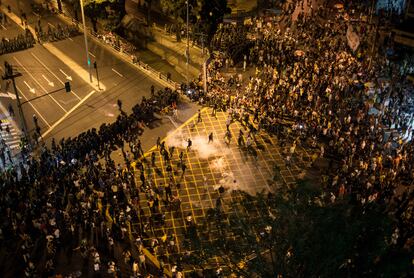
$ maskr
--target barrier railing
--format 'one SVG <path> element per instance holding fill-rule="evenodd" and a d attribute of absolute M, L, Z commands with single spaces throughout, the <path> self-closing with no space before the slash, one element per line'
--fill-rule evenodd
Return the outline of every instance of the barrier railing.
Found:
<path fill-rule="evenodd" d="M 139 60 L 135 55 L 136 47 L 129 42 L 122 38 L 114 35 L 110 32 L 102 33 L 98 33 L 89 27 L 86 27 L 88 34 L 106 45 L 110 47 L 121 55 L 132 64 L 144 71 L 165 82 L 169 85 L 176 90 L 180 90 L 180 84 L 171 80 L 167 74 L 158 71 L 153 68 L 149 65 Z M 80 32 L 83 32 L 83 25 L 66 14 L 62 12 L 61 16 L 65 17 L 67 21 L 70 21 L 77 26 Z"/>
<path fill-rule="evenodd" d="M 178 90 L 180 87 L 180 85 L 172 80 L 165 74 L 156 70 L 149 65 L 141 61 L 136 57 L 135 52 L 136 48 L 131 43 L 127 42 L 121 38 L 116 38 L 117 41 L 119 41 L 119 44 L 116 42 L 108 40 L 105 40 L 105 36 L 109 33 L 103 35 L 93 32 L 93 30 L 87 30 L 90 34 L 102 42 L 111 47 L 121 55 L 125 55 L 129 62 L 143 70 L 147 71 L 156 77 L 166 82 L 171 85 L 174 89 Z"/>

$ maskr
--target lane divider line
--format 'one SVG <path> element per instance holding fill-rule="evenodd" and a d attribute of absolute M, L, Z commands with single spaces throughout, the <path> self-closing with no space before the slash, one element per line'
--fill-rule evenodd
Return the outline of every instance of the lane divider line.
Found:
<path fill-rule="evenodd" d="M 119 75 L 120 77 L 124 77 L 124 76 L 113 68 L 112 67 L 112 71 Z"/>
<path fill-rule="evenodd" d="M 31 52 L 30 52 L 33 57 L 43 66 L 63 85 L 65 84 L 61 79 L 46 66 L 36 55 Z M 81 100 L 81 98 L 76 94 L 72 91 L 71 91 L 76 97 L 77 98 L 79 99 L 77 100 Z M 63 72 L 62 69 L 61 72 Z"/>
<path fill-rule="evenodd" d="M 97 83 L 95 78 L 93 84 L 91 84 L 89 76 L 89 72 L 60 50 L 58 48 L 51 44 L 43 44 L 43 47 L 47 50 L 54 56 L 65 64 L 69 68 L 74 72 L 86 83 L 96 90 L 101 92 L 106 90 L 106 86 L 101 82 L 100 84 L 100 88 L 98 88 Z"/>
<path fill-rule="evenodd" d="M 48 130 L 42 134 L 43 139 L 44 138 L 57 126 L 62 122 L 74 111 L 88 99 L 97 91 L 94 90 L 92 91 L 80 101 L 67 112 L 66 112 L 64 116 L 62 117 L 51 126 L 50 126 Z"/>
<path fill-rule="evenodd" d="M 40 88 L 42 88 L 45 93 L 49 93 L 48 92 L 37 80 L 23 65 L 16 57 L 13 57 L 16 62 L 28 73 L 35 82 L 36 83 L 38 84 Z M 66 113 L 67 111 L 52 95 L 48 95 L 62 110 Z"/>
<path fill-rule="evenodd" d="M 37 114 L 43 121 L 44 122 L 45 122 L 48 127 L 52 127 L 51 126 L 43 116 L 36 108 L 31 102 L 28 102 L 28 103 L 33 109 Z M 20 95 L 24 97 L 23 98 L 27 101 L 28 99 L 22 92 L 22 91 L 16 84 L 16 87 Z"/>
<path fill-rule="evenodd" d="M 50 43 L 46 43 L 41 45 L 52 54 L 56 57 L 63 62 L 75 72 L 88 84 L 97 90 L 102 92 L 106 90 L 106 86 L 100 82 L 100 89 L 95 83 L 91 84 L 89 77 L 89 73 L 66 55 L 51 44 Z M 25 27 L 20 24 L 20 18 L 12 12 L 13 13 L 9 13 L 4 7 L 0 6 L 0 11 L 8 15 L 10 19 L 14 21 L 19 27 L 25 30 Z M 26 27 L 31 31 L 35 39 L 38 40 L 36 33 L 33 27 L 27 25 Z M 88 77 L 86 79 L 83 73 L 86 73 Z"/>

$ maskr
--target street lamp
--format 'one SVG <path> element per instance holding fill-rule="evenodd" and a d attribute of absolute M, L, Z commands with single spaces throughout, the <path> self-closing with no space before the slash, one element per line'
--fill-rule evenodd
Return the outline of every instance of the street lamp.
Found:
<path fill-rule="evenodd" d="M 187 33 L 187 39 L 186 56 L 187 61 L 186 66 L 186 72 L 187 90 L 189 86 L 189 78 L 188 74 L 189 66 L 189 54 L 190 56 L 189 49 L 189 0 L 187 0 L 186 3 L 187 13 L 186 17 Z"/>
<path fill-rule="evenodd" d="M 80 0 L 81 12 L 83 27 L 84 36 L 86 55 L 88 68 L 89 72 L 90 80 L 91 84 L 93 82 L 92 78 L 92 74 L 91 63 L 89 55 L 87 37 L 87 33 L 85 19 L 84 11 L 83 0 Z"/>

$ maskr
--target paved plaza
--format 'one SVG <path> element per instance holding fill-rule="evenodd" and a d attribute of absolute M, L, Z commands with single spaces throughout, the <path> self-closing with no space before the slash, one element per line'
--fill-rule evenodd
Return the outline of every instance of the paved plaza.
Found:
<path fill-rule="evenodd" d="M 156 145 L 146 153 L 143 161 L 146 180 L 155 184 L 157 188 L 162 188 L 166 184 L 172 184 L 172 195 L 178 197 L 181 201 L 181 211 L 176 209 L 161 201 L 160 208 L 165 217 L 164 225 L 155 225 L 145 230 L 146 234 L 151 237 L 161 238 L 167 236 L 176 235 L 177 249 L 160 252 L 169 259 L 170 253 L 178 252 L 183 254 L 185 250 L 193 250 L 198 247 L 192 246 L 188 238 L 191 228 L 189 218 L 196 225 L 197 234 L 203 247 L 208 247 L 211 242 L 223 236 L 223 232 L 218 230 L 217 225 L 210 225 L 212 212 L 220 205 L 223 224 L 230 225 L 231 215 L 242 212 L 252 218 L 259 216 L 254 204 L 246 205 L 246 196 L 270 192 L 278 187 L 293 185 L 298 179 L 304 175 L 311 162 L 312 153 L 297 145 L 290 167 L 287 167 L 284 158 L 289 151 L 292 142 L 288 142 L 281 148 L 276 137 L 262 131 L 258 132 L 252 145 L 254 151 L 247 151 L 246 147 L 240 147 L 237 142 L 240 129 L 244 134 L 244 142 L 249 131 L 243 127 L 240 122 L 234 120 L 230 127 L 232 137 L 229 144 L 225 143 L 226 123 L 229 113 L 217 112 L 216 117 L 212 115 L 212 109 L 204 108 L 201 112 L 201 122 L 196 114 L 185 123 L 167 136 L 164 140 L 166 149 L 174 152 L 170 161 L 173 175 L 167 172 L 167 164 Z M 151 215 L 147 202 L 149 195 L 141 192 L 140 204 L 147 218 Z M 184 154 L 183 160 L 187 167 L 184 174 L 179 166 L 179 155 L 182 150 Z M 274 180 L 274 167 L 276 163 L 280 170 L 280 176 Z M 136 169 L 137 186 L 142 186 L 140 179 L 140 170 Z M 139 228 L 146 223 L 133 223 L 133 230 Z M 153 151 L 155 154 L 155 167 L 151 167 Z M 220 258 L 213 258 L 212 263 L 220 263 Z M 213 142 L 209 142 L 209 133 L 213 133 Z M 187 149 L 189 137 L 193 145 Z M 165 194 L 160 194 L 161 199 L 165 200 Z"/>

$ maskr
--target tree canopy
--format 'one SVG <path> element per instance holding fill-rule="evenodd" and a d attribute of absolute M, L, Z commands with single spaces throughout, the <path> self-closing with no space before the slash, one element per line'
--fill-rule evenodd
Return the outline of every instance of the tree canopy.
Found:
<path fill-rule="evenodd" d="M 218 24 L 222 22 L 224 15 L 231 12 L 231 10 L 227 5 L 227 0 L 189 0 L 189 12 L 190 22 L 192 25 L 195 32 L 206 34 L 208 38 L 208 40 L 211 39 L 217 29 Z M 186 22 L 187 10 L 187 0 L 161 0 L 161 4 L 164 14 L 169 15 L 175 20 L 177 21 L 177 24 L 182 24 Z"/>

